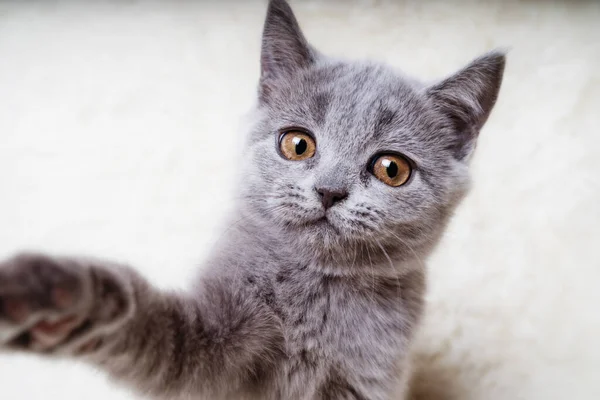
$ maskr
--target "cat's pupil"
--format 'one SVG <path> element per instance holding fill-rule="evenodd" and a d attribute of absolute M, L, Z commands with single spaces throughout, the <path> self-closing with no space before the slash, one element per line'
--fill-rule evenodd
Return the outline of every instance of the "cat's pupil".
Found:
<path fill-rule="evenodd" d="M 308 145 L 305 139 L 299 138 L 295 138 L 294 143 L 295 141 L 295 151 L 297 155 L 302 155 L 307 149 Z"/>
<path fill-rule="evenodd" d="M 386 170 L 388 177 L 393 178 L 397 176 L 398 172 L 398 167 L 396 163 L 392 161 L 391 161 L 387 167 Z"/>

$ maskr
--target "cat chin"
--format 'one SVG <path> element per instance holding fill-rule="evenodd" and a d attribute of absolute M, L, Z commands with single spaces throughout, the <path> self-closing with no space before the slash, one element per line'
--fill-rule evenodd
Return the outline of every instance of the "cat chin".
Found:
<path fill-rule="evenodd" d="M 300 222 L 296 220 L 285 225 L 288 229 L 289 233 L 302 239 L 302 241 L 312 243 L 330 251 L 333 247 L 341 248 L 354 246 L 358 242 L 369 241 L 371 235 L 364 232 L 357 232 L 353 229 L 345 225 L 343 218 L 337 218 L 332 214 L 328 214 Z"/>
<path fill-rule="evenodd" d="M 316 253 L 323 252 L 328 254 L 341 252 L 345 253 L 354 248 L 359 242 L 363 242 L 365 238 L 354 237 L 342 227 L 338 225 L 330 219 L 323 217 L 304 225 L 302 234 L 298 234 L 297 229 L 295 232 L 300 240 L 313 249 L 310 251 Z"/>
<path fill-rule="evenodd" d="M 329 245 L 333 245 L 340 242 L 343 237 L 343 232 L 326 217 L 322 217 L 317 219 L 305 222 L 301 227 L 302 233 L 300 237 L 304 236 L 304 239 L 310 243 L 323 247 L 329 247 Z M 294 231 L 298 234 L 298 229 L 294 227 Z"/>

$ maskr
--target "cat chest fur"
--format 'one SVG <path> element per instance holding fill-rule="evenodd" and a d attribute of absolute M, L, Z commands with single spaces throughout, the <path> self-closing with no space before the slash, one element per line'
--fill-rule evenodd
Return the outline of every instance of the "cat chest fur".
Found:
<path fill-rule="evenodd" d="M 357 391 L 373 382 L 391 381 L 394 377 L 381 375 L 381 371 L 394 371 L 397 363 L 406 353 L 406 344 L 413 322 L 406 309 L 399 280 L 364 279 L 327 275 L 308 266 L 301 266 L 292 270 L 288 269 L 280 271 L 275 278 L 273 294 L 273 306 L 283 323 L 286 358 L 277 376 L 280 395 L 286 398 L 295 398 L 298 393 L 312 393 L 311 398 L 324 398 L 328 386 L 334 385 Z"/>

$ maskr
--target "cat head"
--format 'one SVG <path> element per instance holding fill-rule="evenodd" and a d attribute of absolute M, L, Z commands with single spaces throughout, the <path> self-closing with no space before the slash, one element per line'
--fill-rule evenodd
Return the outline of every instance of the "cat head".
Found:
<path fill-rule="evenodd" d="M 404 76 L 387 66 L 375 63 L 341 61 L 324 56 L 308 44 L 289 5 L 283 0 L 272 0 L 269 4 L 262 40 L 261 73 L 255 117 L 246 148 L 248 162 L 242 187 L 242 196 L 247 214 L 287 238 L 291 246 L 316 261 L 345 263 L 362 258 L 424 256 L 437 241 L 449 217 L 469 187 L 468 161 L 475 148 L 476 140 L 494 105 L 501 85 L 505 61 L 504 53 L 493 52 L 480 57 L 455 74 L 432 85 L 426 85 Z"/>

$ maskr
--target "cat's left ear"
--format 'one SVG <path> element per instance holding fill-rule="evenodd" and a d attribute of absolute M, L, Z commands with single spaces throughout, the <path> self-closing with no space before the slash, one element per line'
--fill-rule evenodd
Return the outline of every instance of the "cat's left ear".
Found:
<path fill-rule="evenodd" d="M 288 77 L 298 71 L 308 67 L 315 61 L 316 53 L 307 42 L 301 30 L 297 20 L 289 4 L 284 0 L 270 0 L 265 21 L 262 40 L 261 61 L 260 95 L 261 100 L 265 100 L 269 93 L 273 82 L 278 79 Z"/>
<path fill-rule="evenodd" d="M 479 132 L 487 120 L 496 102 L 502 81 L 504 72 L 506 54 L 500 51 L 494 51 L 486 54 L 474 60 L 467 66 L 450 77 L 428 88 L 427 93 L 436 108 L 446 115 L 452 122 L 455 129 L 455 144 L 453 148 L 456 158 L 461 160 L 467 158 L 473 150 Z"/>

